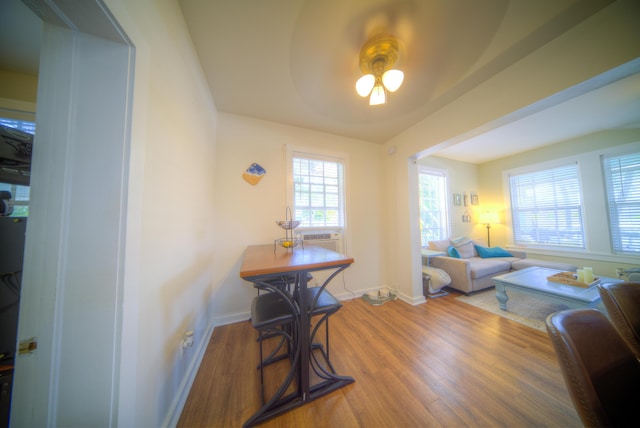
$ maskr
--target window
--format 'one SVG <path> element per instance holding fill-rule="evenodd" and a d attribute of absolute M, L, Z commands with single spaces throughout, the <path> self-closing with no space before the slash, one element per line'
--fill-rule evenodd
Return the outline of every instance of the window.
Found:
<path fill-rule="evenodd" d="M 29 213 L 29 209 L 30 187 L 28 186 L 12 184 L 0 182 L 0 191 L 6 191 L 10 192 L 13 206 L 13 210 L 10 217 L 28 217 Z"/>
<path fill-rule="evenodd" d="M 13 182 L 0 182 L 0 191 L 8 191 L 11 195 L 13 207 L 13 211 L 10 217 L 28 217 L 29 213 L 30 187 L 31 186 L 25 185 L 14 184 L 12 178 L 6 179 Z M 6 118 L 0 118 L 0 125 L 19 130 L 31 134 L 35 134 L 35 123 L 31 122 Z"/>
<path fill-rule="evenodd" d="M 293 216 L 296 220 L 301 221 L 300 227 L 315 228 L 329 228 L 334 229 L 343 228 L 345 222 L 344 189 L 344 163 L 341 159 L 319 156 L 303 153 L 294 152 L 292 158 L 292 174 Z"/>
<path fill-rule="evenodd" d="M 423 248 L 427 246 L 429 241 L 446 239 L 449 235 L 449 222 L 447 204 L 447 179 L 446 172 L 432 169 L 421 168 L 419 172 L 419 195 L 420 217 L 421 240 Z"/>
<path fill-rule="evenodd" d="M 509 175 L 510 192 L 514 239 L 515 245 L 577 248 L 585 249 L 585 244 L 581 198 L 581 186 L 578 174 L 578 166 L 576 162 L 568 165 L 526 173 Z"/>
<path fill-rule="evenodd" d="M 33 122 L 24 121 L 6 118 L 0 118 L 0 124 L 10 128 L 18 129 L 19 130 L 34 135 L 35 133 L 35 123 Z"/>
<path fill-rule="evenodd" d="M 617 254 L 640 255 L 640 152 L 621 156 L 603 156 L 602 160 L 605 179 L 611 237 L 613 250 Z"/>

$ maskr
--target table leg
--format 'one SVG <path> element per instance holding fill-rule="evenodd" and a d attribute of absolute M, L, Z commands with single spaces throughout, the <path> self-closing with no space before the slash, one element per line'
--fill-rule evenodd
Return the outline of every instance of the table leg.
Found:
<path fill-rule="evenodd" d="M 501 310 L 507 310 L 507 305 L 508 297 L 506 293 L 506 289 L 504 285 L 496 282 L 495 284 L 496 292 L 496 297 L 499 303 L 499 306 Z"/>
<path fill-rule="evenodd" d="M 301 353 L 300 363 L 299 390 L 302 395 L 301 398 L 303 402 L 307 401 L 310 388 L 309 370 L 310 350 L 309 336 L 310 328 L 309 312 L 306 310 L 307 306 L 306 298 L 307 292 L 307 271 L 302 271 L 297 274 L 296 285 L 298 292 L 298 302 L 300 310 L 300 316 L 299 349 Z"/>

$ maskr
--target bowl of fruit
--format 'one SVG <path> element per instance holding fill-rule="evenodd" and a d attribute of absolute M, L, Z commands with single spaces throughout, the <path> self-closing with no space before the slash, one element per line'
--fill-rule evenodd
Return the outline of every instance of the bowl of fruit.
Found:
<path fill-rule="evenodd" d="M 276 243 L 280 246 L 287 249 L 291 249 L 297 247 L 302 241 L 302 239 L 298 238 L 281 238 L 276 240 Z"/>

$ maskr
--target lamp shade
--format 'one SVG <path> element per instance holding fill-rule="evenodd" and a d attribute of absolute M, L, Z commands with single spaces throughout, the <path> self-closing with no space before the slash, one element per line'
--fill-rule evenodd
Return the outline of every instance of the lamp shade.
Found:
<path fill-rule="evenodd" d="M 360 77 L 356 83 L 356 90 L 358 94 L 362 97 L 368 96 L 371 92 L 374 86 L 375 82 L 375 78 L 373 74 L 367 74 Z"/>
<path fill-rule="evenodd" d="M 479 218 L 479 223 L 484 224 L 496 224 L 500 223 L 500 219 L 497 213 L 498 212 L 485 211 L 487 212 L 480 213 Z"/>
<path fill-rule="evenodd" d="M 395 92 L 401 85 L 403 81 L 404 75 L 403 71 L 393 69 L 387 71 L 383 73 L 382 78 L 383 83 L 386 89 L 391 92 Z"/>
<path fill-rule="evenodd" d="M 382 84 L 377 84 L 373 89 L 371 93 L 369 105 L 378 105 L 385 104 L 386 102 L 386 97 L 385 90 Z"/>

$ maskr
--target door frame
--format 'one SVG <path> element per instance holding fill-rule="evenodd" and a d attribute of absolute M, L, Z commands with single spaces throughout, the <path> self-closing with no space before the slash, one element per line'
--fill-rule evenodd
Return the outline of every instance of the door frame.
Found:
<path fill-rule="evenodd" d="M 135 49 L 103 2 L 77 0 L 61 2 L 52 8 L 46 3 L 31 0 L 25 4 L 38 3 L 39 9 L 32 9 L 44 20 L 36 113 L 37 133 L 35 137 L 32 163 L 30 216 L 27 230 L 18 334 L 19 341 L 35 338 L 38 348 L 32 353 L 16 356 L 11 415 L 11 426 L 79 426 L 84 425 L 117 426 L 120 415 L 120 394 L 124 297 L 124 276 L 131 118 Z"/>

